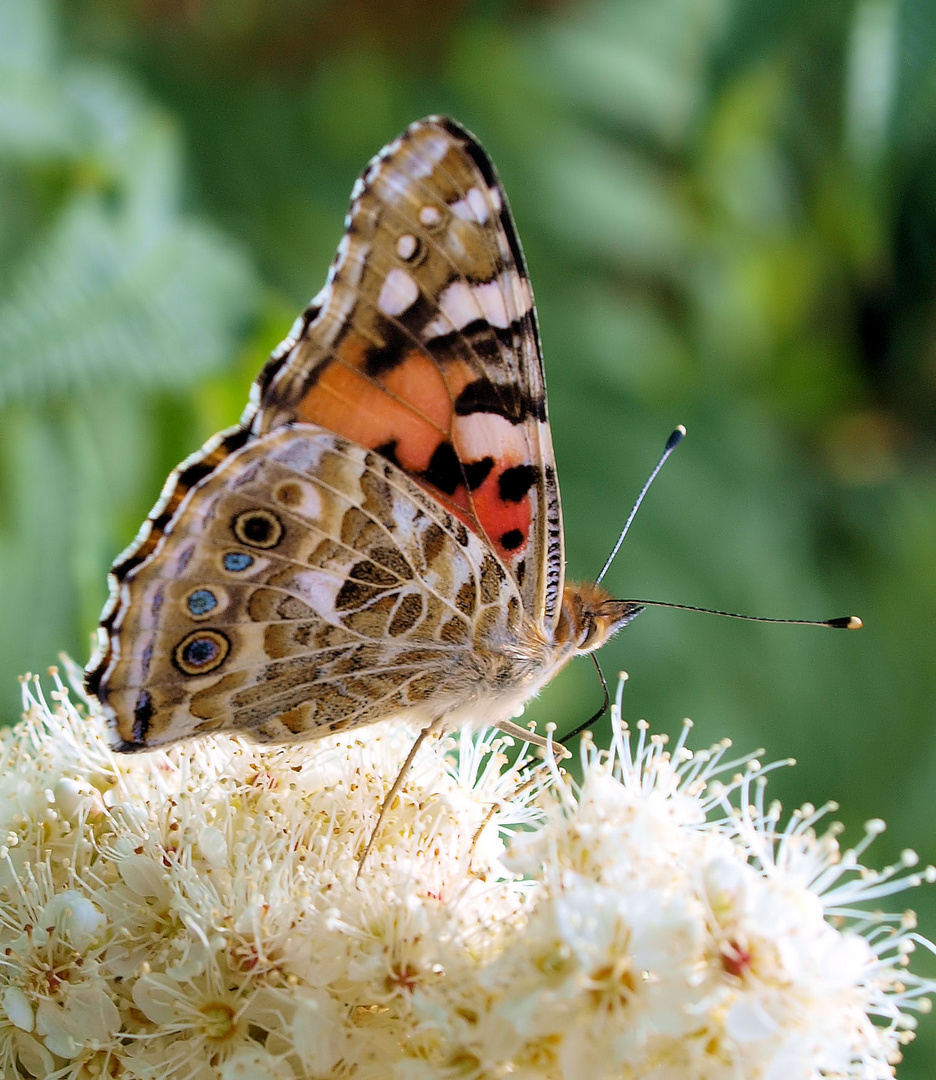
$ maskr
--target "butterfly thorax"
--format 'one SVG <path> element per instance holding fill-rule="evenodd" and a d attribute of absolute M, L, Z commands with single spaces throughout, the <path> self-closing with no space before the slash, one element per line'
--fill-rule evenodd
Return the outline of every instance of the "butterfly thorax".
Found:
<path fill-rule="evenodd" d="M 572 658 L 596 650 L 640 613 L 644 609 L 633 601 L 613 599 L 602 587 L 591 583 L 565 585 L 559 618 L 554 633 L 548 634 L 532 620 L 524 620 L 524 625 L 512 628 L 506 636 L 499 628 L 484 644 L 477 643 L 476 655 L 485 668 L 482 676 L 479 672 L 478 686 L 490 689 L 500 696 L 528 700 Z"/>

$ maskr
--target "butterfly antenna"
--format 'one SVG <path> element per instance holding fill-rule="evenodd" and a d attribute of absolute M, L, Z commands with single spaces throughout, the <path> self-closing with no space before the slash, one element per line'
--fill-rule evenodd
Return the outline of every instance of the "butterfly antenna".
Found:
<path fill-rule="evenodd" d="M 659 601 L 633 600 L 626 602 L 646 606 L 653 606 L 700 612 L 724 617 L 756 622 L 822 626 L 839 629 L 857 629 L 862 627 L 862 620 L 855 615 L 822 620 L 772 618 L 748 615 L 689 605 Z M 613 562 L 644 498 L 664 463 L 686 435 L 686 428 L 679 424 L 667 440 L 663 453 L 641 490 L 611 552 L 596 579 L 596 584 L 601 582 Z M 607 687 L 600 669 L 595 661 L 604 688 L 605 704 L 596 715 L 577 728 L 565 738 L 570 738 L 584 730 L 598 719 L 606 709 L 609 701 Z"/>
<path fill-rule="evenodd" d="M 600 583 L 613 562 L 644 498 L 654 480 L 669 456 L 686 434 L 686 428 L 682 425 L 678 425 L 667 440 L 664 451 L 648 478 L 638 496 L 619 536 L 611 552 L 596 579 L 596 584 Z"/>
<path fill-rule="evenodd" d="M 736 613 L 696 606 L 683 604 L 649 600 L 634 600 L 626 602 L 647 606 L 652 606 L 699 612 L 735 619 L 765 623 L 774 623 L 819 626 L 840 629 L 860 629 L 863 625 L 862 620 L 857 616 L 853 615 L 823 620 L 815 620 L 763 617 Z"/>

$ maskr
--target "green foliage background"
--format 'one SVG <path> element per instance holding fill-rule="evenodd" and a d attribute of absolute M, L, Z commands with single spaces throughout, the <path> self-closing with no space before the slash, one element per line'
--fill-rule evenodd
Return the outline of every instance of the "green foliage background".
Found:
<path fill-rule="evenodd" d="M 936 858 L 934 601 L 936 596 L 936 8 L 930 0 L 598 0 L 573 4 L 341 0 L 0 0 L 0 685 L 7 718 L 17 717 L 16 674 L 45 667 L 62 648 L 85 660 L 110 561 L 133 536 L 171 466 L 240 413 L 252 377 L 327 272 L 354 177 L 378 148 L 418 115 L 446 111 L 476 131 L 497 162 L 513 204 L 538 296 L 572 577 L 594 576 L 671 427 L 683 421 L 691 435 L 659 480 L 608 580 L 614 592 L 796 618 L 859 612 L 867 623 L 860 635 L 744 624 L 667 611 L 649 611 L 603 653 L 606 671 L 628 668 L 627 713 L 673 732 L 686 713 L 697 721 L 696 746 L 729 734 L 739 746 L 801 761 L 771 782 L 787 806 L 835 797 L 854 840 L 862 820 L 882 813 L 891 824 L 879 860 L 913 844 L 927 862 Z M 600 692 L 584 662 L 560 678 L 529 713 L 567 729 L 591 710 Z M 922 1078 L 936 1041 L 927 1023 L 899 1075 Z M 936 900 L 916 893 L 924 930 L 936 934 Z"/>

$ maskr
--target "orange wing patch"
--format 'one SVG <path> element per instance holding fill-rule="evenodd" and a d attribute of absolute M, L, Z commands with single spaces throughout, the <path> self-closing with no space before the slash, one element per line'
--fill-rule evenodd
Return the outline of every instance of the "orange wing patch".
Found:
<path fill-rule="evenodd" d="M 407 355 L 391 373 L 392 379 L 378 381 L 364 374 L 366 350 L 373 346 L 356 332 L 348 332 L 336 351 L 336 362 L 327 365 L 298 404 L 297 418 L 316 423 L 371 449 L 395 443 L 399 465 L 406 471 L 417 474 L 426 470 L 440 440 L 444 438 L 451 427 L 452 401 L 440 370 L 427 356 L 415 351 Z"/>
<path fill-rule="evenodd" d="M 501 416 L 480 412 L 456 417 L 455 402 L 475 377 L 465 363 L 455 360 L 442 367 L 418 348 L 407 351 L 378 379 L 363 373 L 375 347 L 356 331 L 347 332 L 335 352 L 335 361 L 324 367 L 297 407 L 297 418 L 319 424 L 387 457 L 421 482 L 438 500 L 474 531 L 489 540 L 506 563 L 516 558 L 528 542 L 532 514 L 528 492 L 536 479 L 537 470 L 529 464 L 527 443 L 523 429 Z M 515 478 L 522 475 L 527 483 L 519 485 Z"/>

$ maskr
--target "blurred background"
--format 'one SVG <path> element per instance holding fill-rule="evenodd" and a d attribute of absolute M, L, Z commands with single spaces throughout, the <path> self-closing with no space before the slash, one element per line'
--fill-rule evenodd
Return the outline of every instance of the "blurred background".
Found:
<path fill-rule="evenodd" d="M 606 673 L 629 670 L 625 714 L 675 733 L 684 714 L 696 721 L 695 746 L 729 735 L 738 748 L 801 761 L 770 782 L 787 807 L 838 798 L 851 842 L 865 819 L 882 814 L 891 828 L 871 852 L 879 864 L 914 845 L 925 862 L 936 858 L 936 629 L 936 6 L 929 0 L 602 0 L 585 3 L 342 0 L 0 0 L 0 699 L 9 722 L 19 717 L 17 674 L 53 663 L 62 648 L 84 663 L 113 557 L 131 540 L 171 468 L 217 429 L 237 421 L 253 376 L 323 279 L 339 238 L 351 184 L 370 156 L 417 116 L 448 112 L 475 131 L 499 166 L 528 256 L 541 319 L 571 577 L 594 577 L 671 428 L 682 421 L 690 434 L 655 486 L 606 582 L 615 593 L 792 618 L 860 613 L 867 627 L 858 634 L 737 623 L 689 613 L 651 609 L 602 653 Z M 580 661 L 527 712 L 566 731 L 596 708 L 601 696 L 591 665 Z M 899 1075 L 922 1078 L 936 1041 L 927 1023 Z M 936 896 L 925 890 L 907 898 L 936 935 Z"/>

